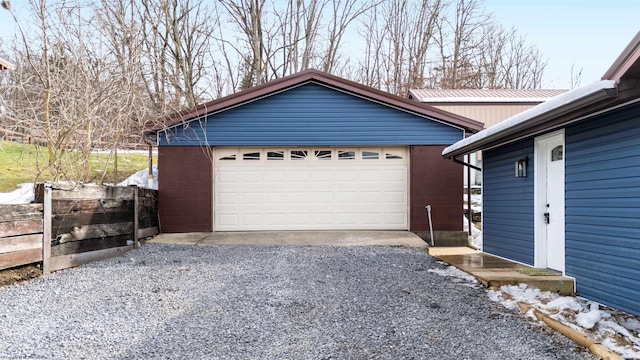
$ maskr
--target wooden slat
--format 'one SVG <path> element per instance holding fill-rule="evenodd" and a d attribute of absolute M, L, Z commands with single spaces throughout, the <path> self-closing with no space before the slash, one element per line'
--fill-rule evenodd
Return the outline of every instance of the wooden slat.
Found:
<path fill-rule="evenodd" d="M 140 238 L 144 238 L 156 235 L 160 232 L 159 231 L 158 227 L 151 227 L 147 228 L 143 228 L 138 230 L 138 237 Z"/>
<path fill-rule="evenodd" d="M 141 228 L 145 228 L 152 227 L 151 223 L 149 218 L 148 217 L 146 218 L 139 218 L 138 227 Z"/>
<path fill-rule="evenodd" d="M 9 222 L 19 221 L 30 220 L 35 220 L 42 219 L 43 217 L 43 213 L 41 212 L 37 212 L 35 213 L 30 213 L 16 214 L 13 216 L 10 215 L 0 216 L 0 223 Z"/>
<path fill-rule="evenodd" d="M 5 253 L 28 250 L 33 249 L 41 249 L 43 236 L 42 234 L 32 234 L 26 235 L 17 236 L 6 238 L 0 238 L 0 254 Z"/>
<path fill-rule="evenodd" d="M 158 196 L 158 190 L 149 189 L 145 188 L 140 188 L 139 195 L 139 197 L 150 198 L 157 198 Z"/>
<path fill-rule="evenodd" d="M 152 209 L 150 221 L 150 225 L 155 226 L 159 226 L 159 222 L 158 209 L 156 208 L 154 209 Z"/>
<path fill-rule="evenodd" d="M 145 208 L 139 210 L 138 213 L 139 219 L 150 219 L 151 215 L 151 211 L 150 213 L 149 209 L 143 209 Z"/>
<path fill-rule="evenodd" d="M 113 248 L 94 251 L 77 254 L 66 255 L 62 256 L 56 256 L 51 258 L 51 271 L 54 271 L 78 266 L 92 262 L 119 256 L 133 249 L 133 246 L 125 246 L 123 247 Z"/>
<path fill-rule="evenodd" d="M 125 222 L 121 223 L 90 225 L 78 226 L 68 233 L 60 234 L 56 237 L 56 243 L 64 243 L 74 241 L 79 241 L 84 239 L 106 237 L 129 234 L 133 234 L 134 228 L 134 224 L 131 222 Z"/>
<path fill-rule="evenodd" d="M 147 198 L 141 198 L 139 197 L 140 200 L 139 201 L 140 206 L 149 207 L 153 207 L 157 206 L 157 199 Z"/>
<path fill-rule="evenodd" d="M 84 186 L 68 190 L 58 189 L 54 189 L 52 197 L 54 200 L 63 199 L 133 199 L 133 195 L 134 193 L 133 188 L 127 187 L 113 187 L 91 186 Z"/>
<path fill-rule="evenodd" d="M 133 220 L 133 211 L 126 212 L 89 213 L 85 213 L 85 212 L 60 215 L 54 215 L 52 222 L 53 237 L 57 237 L 57 235 L 73 231 L 73 229 L 79 225 L 86 225 L 107 224 L 129 222 Z"/>
<path fill-rule="evenodd" d="M 113 199 L 58 199 L 53 201 L 53 206 L 54 208 L 53 213 L 59 215 L 77 212 L 115 212 L 128 211 L 133 209 L 133 200 Z"/>
<path fill-rule="evenodd" d="M 43 190 L 44 215 L 43 234 L 43 242 L 41 255 L 42 259 L 42 270 L 44 275 L 51 273 L 50 264 L 51 252 L 52 224 L 52 192 L 51 188 L 47 188 Z"/>
<path fill-rule="evenodd" d="M 42 219 L 43 214 L 43 204 L 21 204 L 19 205 L 0 205 L 0 222 L 12 221 L 17 220 Z"/>
<path fill-rule="evenodd" d="M 42 250 L 38 248 L 39 249 L 33 249 L 2 254 L 0 254 L 0 270 L 23 265 L 42 261 Z"/>
<path fill-rule="evenodd" d="M 43 218 L 38 220 L 29 220 L 9 222 L 4 222 L 0 223 L 0 238 L 21 235 L 39 233 L 43 233 Z"/>
<path fill-rule="evenodd" d="M 133 239 L 133 234 L 125 235 L 112 237 L 87 239 L 80 241 L 69 242 L 52 246 L 51 251 L 52 256 L 57 256 L 81 253 L 86 252 L 119 247 L 130 245 Z"/>
<path fill-rule="evenodd" d="M 158 221 L 157 208 L 157 201 L 154 200 L 152 204 L 148 206 L 147 205 L 141 206 L 138 213 L 139 215 L 139 224 L 140 228 L 154 227 L 159 225 Z"/>

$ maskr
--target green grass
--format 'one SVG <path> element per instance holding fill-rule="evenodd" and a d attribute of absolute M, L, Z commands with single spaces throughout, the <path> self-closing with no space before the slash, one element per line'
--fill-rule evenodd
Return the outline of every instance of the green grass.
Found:
<path fill-rule="evenodd" d="M 47 148 L 7 141 L 0 141 L 0 193 L 14 190 L 19 183 L 43 181 L 51 180 L 51 174 L 46 170 Z M 88 182 L 98 182 L 106 169 L 105 183 L 118 183 L 138 171 L 148 167 L 148 154 L 118 154 L 118 174 L 114 173 L 114 155 L 92 153 L 89 162 L 92 175 Z M 72 173 L 63 176 L 64 180 L 77 180 Z M 73 161 L 74 154 L 68 153 L 66 161 Z M 79 171 L 80 166 L 73 166 L 68 169 Z M 158 160 L 154 155 L 154 165 Z"/>

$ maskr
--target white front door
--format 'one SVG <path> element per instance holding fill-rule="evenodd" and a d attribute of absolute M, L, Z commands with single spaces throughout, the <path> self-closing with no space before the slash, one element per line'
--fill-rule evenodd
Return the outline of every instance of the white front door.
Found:
<path fill-rule="evenodd" d="M 300 230 L 342 230 L 355 229 L 378 230 L 408 230 L 408 149 L 404 147 L 357 148 L 343 147 L 275 148 L 216 148 L 214 163 L 214 221 L 215 231 Z"/>
<path fill-rule="evenodd" d="M 536 139 L 536 215 L 536 266 L 552 269 L 564 272 L 565 266 L 565 196 L 564 191 L 565 185 L 564 172 L 564 132 L 556 132 Z"/>

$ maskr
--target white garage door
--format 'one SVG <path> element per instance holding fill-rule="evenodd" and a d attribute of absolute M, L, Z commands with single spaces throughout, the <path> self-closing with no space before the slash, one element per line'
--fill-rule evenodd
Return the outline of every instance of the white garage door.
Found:
<path fill-rule="evenodd" d="M 405 147 L 383 148 L 327 148 L 278 148 L 248 149 L 216 148 L 214 162 L 214 214 L 216 231 L 277 230 L 408 229 L 408 151 Z"/>

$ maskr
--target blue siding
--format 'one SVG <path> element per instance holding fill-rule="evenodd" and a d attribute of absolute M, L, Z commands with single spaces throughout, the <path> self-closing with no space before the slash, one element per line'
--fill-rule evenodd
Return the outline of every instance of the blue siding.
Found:
<path fill-rule="evenodd" d="M 566 274 L 576 278 L 576 290 L 579 295 L 640 316 L 640 105 L 633 105 L 566 128 L 566 188 Z"/>
<path fill-rule="evenodd" d="M 534 265 L 534 218 L 533 214 L 534 200 L 534 143 L 532 138 L 483 152 L 483 250 L 488 253 L 515 260 L 527 264 Z M 514 162 L 525 157 L 529 158 L 526 178 L 514 178 Z"/>
<path fill-rule="evenodd" d="M 180 126 L 159 133 L 159 145 L 175 145 L 179 146 L 208 144 L 214 146 L 266 146 L 325 145 L 449 145 L 463 138 L 463 130 L 429 119 L 415 115 L 313 83 L 310 83 L 212 115 L 202 120 L 190 122 L 187 127 Z"/>

